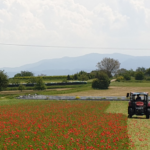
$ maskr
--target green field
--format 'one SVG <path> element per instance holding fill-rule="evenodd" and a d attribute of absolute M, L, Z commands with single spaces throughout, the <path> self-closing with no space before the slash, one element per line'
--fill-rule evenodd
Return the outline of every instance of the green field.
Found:
<path fill-rule="evenodd" d="M 135 81 L 133 82 L 113 82 L 109 85 L 113 86 L 124 87 L 150 87 L 150 81 L 141 81 L 139 82 Z"/>

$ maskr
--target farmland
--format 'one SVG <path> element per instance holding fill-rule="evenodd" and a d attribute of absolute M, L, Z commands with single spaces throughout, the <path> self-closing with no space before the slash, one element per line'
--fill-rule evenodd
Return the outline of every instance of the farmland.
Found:
<path fill-rule="evenodd" d="M 17 150 L 22 149 L 26 150 L 37 149 L 77 149 L 106 149 L 106 147 L 109 149 L 129 149 L 146 150 L 150 148 L 150 130 L 149 132 L 150 121 L 144 117 L 137 117 L 133 116 L 133 119 L 127 119 L 127 102 L 97 102 L 69 101 L 25 101 L 13 99 L 13 100 L 2 98 L 0 100 L 0 130 L 1 128 L 0 136 L 1 142 L 0 149 L 13 149 Z"/>
<path fill-rule="evenodd" d="M 15 99 L 16 96 L 26 94 L 32 94 L 36 93 L 46 95 L 53 95 L 96 96 L 125 96 L 127 92 L 134 91 L 146 91 L 150 92 L 150 82 L 112 82 L 108 90 L 97 90 L 91 88 L 91 80 L 85 85 L 78 85 L 56 86 L 43 91 L 27 90 L 21 92 L 16 90 L 14 91 L 4 91 L 0 92 L 0 138 L 2 142 L 0 149 L 15 149 L 13 150 L 22 149 L 28 150 L 35 149 L 43 150 L 56 149 L 65 149 L 69 150 L 72 149 L 76 150 L 81 149 L 129 149 L 145 150 L 150 149 L 150 130 L 149 132 L 150 125 L 150 121 L 143 116 L 139 117 L 133 116 L 132 120 L 127 118 L 127 110 L 128 102 L 117 102 L 79 101 L 39 101 L 41 100 L 29 101 L 19 100 Z"/>
<path fill-rule="evenodd" d="M 51 102 L 47 101 L 43 102 L 43 101 L 26 102 L 16 101 L 15 104 L 10 104 L 4 101 L 1 101 L 0 112 L 0 126 L 1 130 L 0 135 L 1 142 L 0 149 L 36 149 L 71 149 L 75 150 L 80 149 L 128 149 L 130 144 L 132 147 L 132 142 L 129 142 L 127 131 L 127 120 L 125 114 L 119 114 L 105 113 L 105 110 L 109 107 L 110 103 L 108 102 L 84 102 L 80 101 L 68 102 L 57 102 L 53 101 Z"/>

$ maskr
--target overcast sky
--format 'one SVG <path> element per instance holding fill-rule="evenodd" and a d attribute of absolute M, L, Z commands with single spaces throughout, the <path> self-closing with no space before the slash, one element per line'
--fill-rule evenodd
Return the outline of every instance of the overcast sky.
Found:
<path fill-rule="evenodd" d="M 0 43 L 32 45 L 59 46 L 84 47 L 95 47 L 118 48 L 150 48 L 150 0 L 0 0 Z M 150 55 L 150 50 L 144 51 L 146 50 L 117 50 L 113 49 L 109 50 L 99 49 L 86 49 L 56 48 L 32 47 L 8 46 L 0 45 L 0 67 L 13 67 L 31 63 L 44 59 L 58 58 L 66 56 L 78 56 L 90 53 L 121 53 L 133 55 L 141 55 L 143 56 Z"/>

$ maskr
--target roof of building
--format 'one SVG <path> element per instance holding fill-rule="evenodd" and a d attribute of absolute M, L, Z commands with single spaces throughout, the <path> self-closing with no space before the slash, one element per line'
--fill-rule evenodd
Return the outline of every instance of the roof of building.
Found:
<path fill-rule="evenodd" d="M 131 92 L 131 94 L 136 95 L 148 95 L 148 92 Z"/>

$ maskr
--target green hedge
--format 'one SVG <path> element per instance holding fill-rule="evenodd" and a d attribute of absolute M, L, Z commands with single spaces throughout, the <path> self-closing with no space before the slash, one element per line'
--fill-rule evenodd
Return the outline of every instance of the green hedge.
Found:
<path fill-rule="evenodd" d="M 59 80 L 67 79 L 67 76 L 43 76 L 42 78 L 46 80 L 52 80 L 57 79 L 55 80 L 61 79 Z M 32 78 L 33 78 L 33 77 L 27 76 L 29 77 L 21 77 L 9 78 L 11 79 L 15 79 L 26 80 Z M 34 78 L 38 78 L 39 77 L 35 77 Z M 71 76 L 69 77 L 74 77 L 72 76 Z"/>

